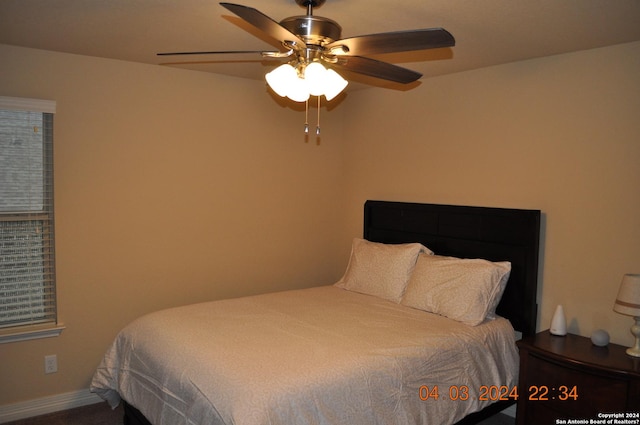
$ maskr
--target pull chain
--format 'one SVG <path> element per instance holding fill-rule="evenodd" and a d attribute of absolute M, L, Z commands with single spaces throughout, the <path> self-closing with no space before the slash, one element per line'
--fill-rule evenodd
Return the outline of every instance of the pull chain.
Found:
<path fill-rule="evenodd" d="M 309 110 L 309 101 L 308 98 L 305 102 L 305 119 L 304 128 L 305 142 L 308 142 L 309 130 L 309 124 L 308 120 Z M 320 125 L 320 113 L 321 101 L 320 96 L 317 96 L 317 123 L 315 132 L 318 144 L 319 144 L 320 132 L 321 134 Z"/>
<path fill-rule="evenodd" d="M 309 131 L 308 116 L 309 104 L 308 98 L 305 103 L 305 115 L 304 134 L 307 135 L 308 135 Z"/>
<path fill-rule="evenodd" d="M 317 96 L 317 121 L 316 132 L 316 136 L 319 136 L 320 134 L 320 96 Z"/>

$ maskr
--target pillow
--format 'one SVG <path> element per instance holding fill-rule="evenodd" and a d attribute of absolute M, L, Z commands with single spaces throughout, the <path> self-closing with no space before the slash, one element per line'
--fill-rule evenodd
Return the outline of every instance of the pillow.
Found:
<path fill-rule="evenodd" d="M 355 238 L 352 244 L 351 256 L 344 277 L 334 285 L 344 289 L 375 296 L 399 303 L 403 295 L 419 254 L 421 252 L 432 254 L 430 250 L 419 243 L 399 244 L 385 244 L 367 241 L 363 239 Z"/>
<path fill-rule="evenodd" d="M 404 305 L 444 316 L 472 326 L 478 325 L 486 319 L 492 319 L 496 308 L 502 296 L 511 271 L 511 262 L 492 262 L 481 259 L 463 259 L 433 255 L 420 255 L 401 302 Z"/>

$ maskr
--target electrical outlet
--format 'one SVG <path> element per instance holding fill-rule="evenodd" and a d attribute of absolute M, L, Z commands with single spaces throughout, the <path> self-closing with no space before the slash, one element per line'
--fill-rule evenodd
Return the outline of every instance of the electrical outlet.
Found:
<path fill-rule="evenodd" d="M 56 373 L 58 370 L 57 359 L 57 355 L 48 355 L 44 357 L 45 363 L 45 374 Z"/>

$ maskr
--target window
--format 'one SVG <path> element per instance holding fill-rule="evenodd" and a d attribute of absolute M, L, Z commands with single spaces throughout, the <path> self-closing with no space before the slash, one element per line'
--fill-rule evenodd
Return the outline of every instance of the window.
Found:
<path fill-rule="evenodd" d="M 25 328 L 26 325 L 57 325 L 56 296 L 53 193 L 53 118 L 56 103 L 49 101 L 0 97 L 0 331 L 22 331 L 35 332 L 32 327 Z"/>

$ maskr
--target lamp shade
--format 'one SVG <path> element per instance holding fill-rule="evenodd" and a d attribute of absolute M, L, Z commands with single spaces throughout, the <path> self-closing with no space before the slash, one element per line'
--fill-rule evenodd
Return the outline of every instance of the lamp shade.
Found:
<path fill-rule="evenodd" d="M 613 310 L 619 313 L 631 316 L 640 317 L 640 274 L 626 274 L 623 278 L 614 305 Z"/>

